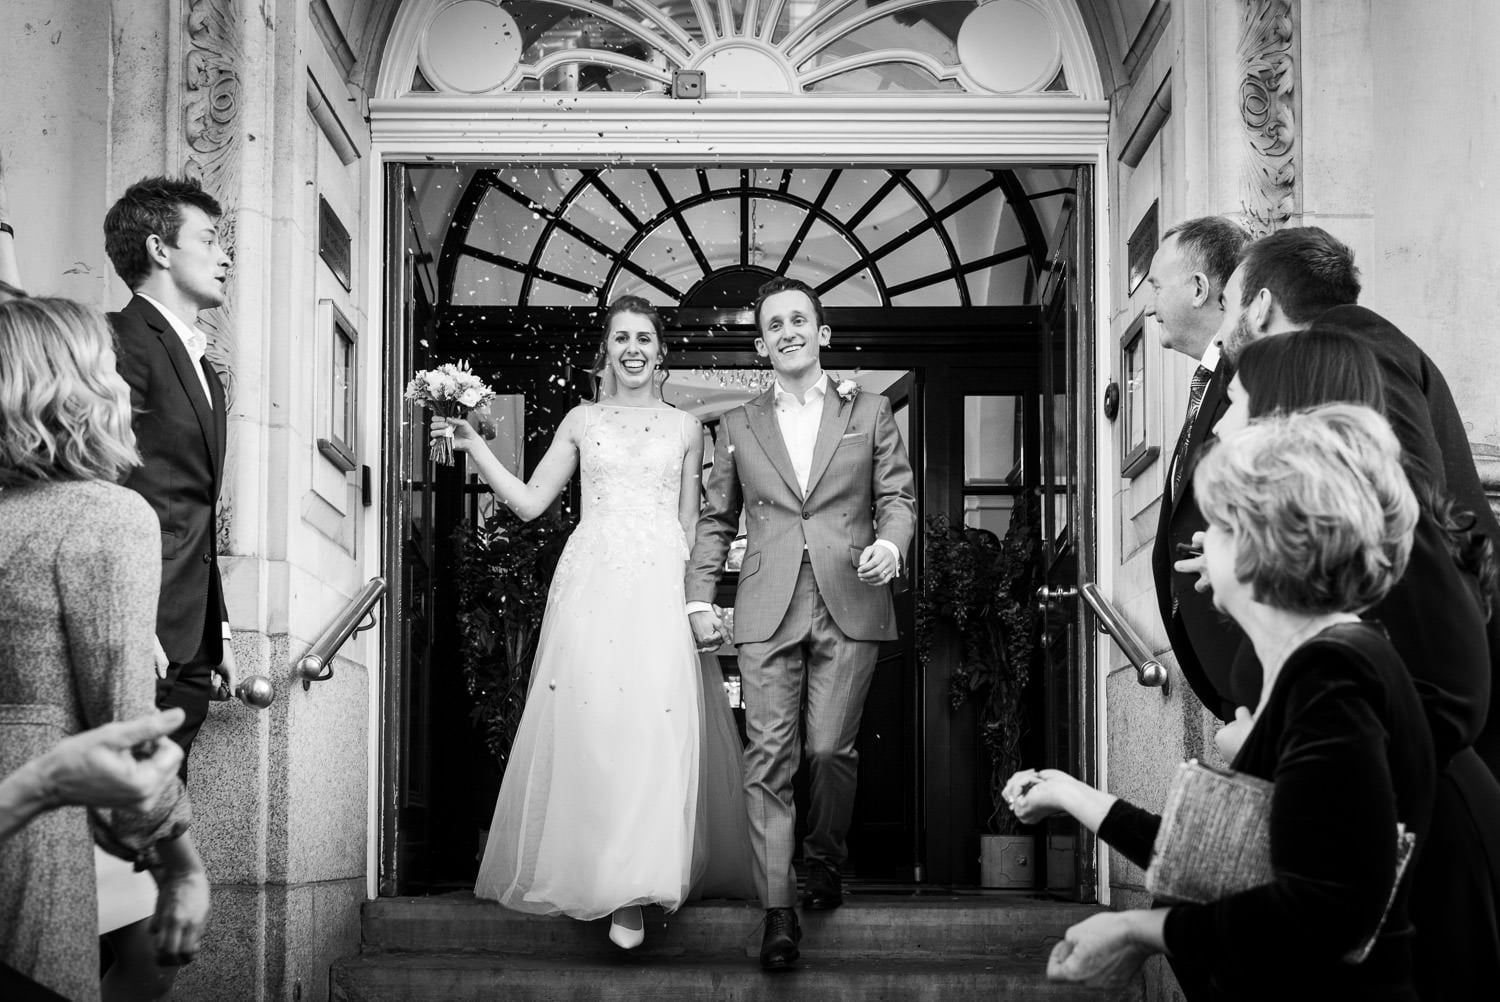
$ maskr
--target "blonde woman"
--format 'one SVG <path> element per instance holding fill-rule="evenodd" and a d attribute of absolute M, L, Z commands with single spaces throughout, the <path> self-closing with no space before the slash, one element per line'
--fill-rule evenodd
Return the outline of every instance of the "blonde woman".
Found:
<path fill-rule="evenodd" d="M 101 314 L 68 300 L 20 297 L 0 304 L 0 775 L 8 774 L 61 739 L 107 722 L 141 717 L 154 711 L 153 632 L 159 570 L 159 529 L 149 505 L 115 481 L 139 460 L 131 431 L 128 389 L 116 371 L 111 338 Z M 187 827 L 191 808 L 178 781 L 148 809 L 114 808 L 91 815 L 83 807 L 64 807 L 44 815 L 0 847 L 0 899 L 7 911 L 0 925 L 0 962 L 67 998 L 89 1002 L 100 998 L 94 839 L 153 868 L 158 887 L 154 918 L 137 927 L 160 967 L 136 962 L 129 943 L 116 949 L 117 969 L 135 979 L 115 997 L 151 998 L 170 989 L 170 968 L 193 958 L 208 911 L 208 883 Z"/>
<path fill-rule="evenodd" d="M 1358 613 L 1380 602 L 1406 569 L 1419 507 L 1401 465 L 1399 444 L 1386 421 L 1367 406 L 1335 404 L 1289 415 L 1267 417 L 1224 437 L 1194 472 L 1194 489 L 1209 524 L 1204 551 L 1215 606 L 1235 620 L 1253 644 L 1264 673 L 1261 694 L 1232 768 L 1274 782 L 1269 819 L 1274 881 L 1213 903 L 1098 914 L 1069 929 L 1049 961 L 1050 978 L 1094 984 L 1121 984 L 1153 953 L 1169 954 L 1190 999 L 1342 999 L 1414 1001 L 1408 878 L 1402 881 L 1391 902 L 1397 822 L 1416 834 L 1419 853 L 1429 830 L 1435 773 L 1432 737 L 1410 675 L 1379 624 L 1359 620 Z M 1160 818 L 1059 772 L 1026 770 L 1011 778 L 1003 793 L 1024 822 L 1067 811 L 1141 867 L 1149 862 Z M 1342 958 L 1377 928 L 1389 900 L 1392 904 L 1370 956 L 1357 966 Z"/>

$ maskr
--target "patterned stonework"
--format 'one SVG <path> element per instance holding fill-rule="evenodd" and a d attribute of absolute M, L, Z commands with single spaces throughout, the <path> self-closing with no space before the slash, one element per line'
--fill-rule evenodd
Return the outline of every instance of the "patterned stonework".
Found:
<path fill-rule="evenodd" d="M 1238 55 L 1240 83 L 1238 100 L 1246 144 L 1242 175 L 1242 213 L 1248 226 L 1257 237 L 1281 227 L 1298 212 L 1296 159 L 1297 107 L 1297 14 L 1293 0 L 1242 0 L 1242 16 Z"/>
<path fill-rule="evenodd" d="M 187 174 L 197 177 L 225 209 L 219 228 L 225 252 L 234 257 L 242 137 L 238 120 L 240 107 L 240 82 L 236 68 L 242 50 L 237 0 L 188 0 L 185 6 L 184 130 L 190 152 L 184 167 Z M 232 399 L 234 388 L 232 358 L 234 301 L 237 283 L 232 274 L 224 306 L 200 315 L 200 324 L 209 331 L 208 359 L 224 380 L 227 395 Z"/>
<path fill-rule="evenodd" d="M 186 174 L 197 177 L 225 210 L 219 225 L 222 244 L 229 257 L 234 258 L 241 169 L 240 81 L 237 70 L 243 48 L 238 0 L 185 0 L 184 131 L 190 153 L 183 168 Z M 199 315 L 199 325 L 209 333 L 206 356 L 224 383 L 227 404 L 232 404 L 235 392 L 233 360 L 235 298 L 238 282 L 232 271 L 224 305 Z M 228 484 L 221 486 L 217 529 L 219 554 L 232 553 L 230 528 L 233 500 Z"/>

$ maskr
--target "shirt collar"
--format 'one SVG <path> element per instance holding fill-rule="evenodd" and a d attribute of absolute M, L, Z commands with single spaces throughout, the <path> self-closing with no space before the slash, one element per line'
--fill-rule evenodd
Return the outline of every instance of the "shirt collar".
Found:
<path fill-rule="evenodd" d="M 1210 343 L 1200 360 L 1199 364 L 1203 368 L 1211 372 L 1216 370 L 1221 356 L 1221 347 L 1219 342 L 1215 341 Z"/>
<path fill-rule="evenodd" d="M 795 395 L 785 388 L 778 378 L 773 381 L 775 399 L 778 403 L 784 398 L 800 406 L 810 403 L 813 396 L 826 397 L 831 379 L 826 372 L 807 390 L 807 401 L 798 401 Z"/>
<path fill-rule="evenodd" d="M 165 318 L 178 336 L 183 341 L 185 346 L 198 339 L 205 336 L 202 332 L 186 322 L 163 304 L 143 292 L 134 293 L 149 303 Z"/>

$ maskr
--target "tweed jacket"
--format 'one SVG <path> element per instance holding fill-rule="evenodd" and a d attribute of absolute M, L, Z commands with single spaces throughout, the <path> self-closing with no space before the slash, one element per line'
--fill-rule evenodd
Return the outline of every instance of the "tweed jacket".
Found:
<path fill-rule="evenodd" d="M 146 503 L 132 491 L 101 481 L 64 481 L 0 489 L 0 773 L 8 773 L 68 735 L 118 719 L 129 719 L 154 711 L 155 685 L 151 640 L 159 570 L 156 521 Z M 98 930 L 93 844 L 88 817 L 83 807 L 66 807 L 44 814 L 0 847 L 0 899 L 6 912 L 0 922 L 0 960 L 72 1000 L 99 999 Z M 176 780 L 149 813 L 117 809 L 106 813 L 111 833 L 126 846 L 137 851 L 181 832 L 190 821 L 190 804 Z"/>
<path fill-rule="evenodd" d="M 806 495 L 801 492 L 776 416 L 774 387 L 722 417 L 686 582 L 687 601 L 712 602 L 729 546 L 744 519 L 747 538 L 735 603 L 734 641 L 738 644 L 768 640 L 787 613 L 805 547 L 820 594 L 837 626 L 853 640 L 890 640 L 898 636 L 891 588 L 865 585 L 855 572 L 862 552 L 878 538 L 889 540 L 905 556 L 916 528 L 912 470 L 887 397 L 863 392 L 846 401 L 830 385 L 813 453 Z"/>

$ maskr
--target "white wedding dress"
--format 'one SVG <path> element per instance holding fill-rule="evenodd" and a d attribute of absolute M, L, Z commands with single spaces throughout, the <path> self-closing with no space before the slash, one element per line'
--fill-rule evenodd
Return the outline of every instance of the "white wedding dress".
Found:
<path fill-rule="evenodd" d="M 595 920 L 627 905 L 657 904 L 671 911 L 694 896 L 752 897 L 751 858 L 743 796 L 742 754 L 715 659 L 697 656 L 685 612 L 683 575 L 688 551 L 678 513 L 682 453 L 689 436 L 699 434 L 697 423 L 677 409 L 632 408 L 589 404 L 580 449 L 582 516 L 557 565 L 537 646 L 528 697 L 498 798 L 474 894 L 526 912 Z"/>

